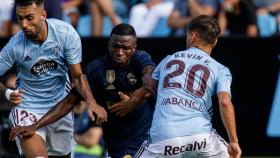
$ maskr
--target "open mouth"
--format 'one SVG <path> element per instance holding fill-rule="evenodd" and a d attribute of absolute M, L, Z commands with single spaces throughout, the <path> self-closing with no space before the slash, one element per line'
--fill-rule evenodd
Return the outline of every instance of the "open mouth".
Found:
<path fill-rule="evenodd" d="M 24 30 L 22 31 L 26 34 L 30 34 L 32 32 L 29 30 Z"/>

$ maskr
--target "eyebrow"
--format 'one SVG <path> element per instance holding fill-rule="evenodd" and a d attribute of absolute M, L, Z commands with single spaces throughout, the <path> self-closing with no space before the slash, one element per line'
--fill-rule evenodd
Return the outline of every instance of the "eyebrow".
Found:
<path fill-rule="evenodd" d="M 35 15 L 33 13 L 26 15 L 22 16 L 18 14 L 15 15 L 18 17 L 24 17 L 25 18 Z"/>

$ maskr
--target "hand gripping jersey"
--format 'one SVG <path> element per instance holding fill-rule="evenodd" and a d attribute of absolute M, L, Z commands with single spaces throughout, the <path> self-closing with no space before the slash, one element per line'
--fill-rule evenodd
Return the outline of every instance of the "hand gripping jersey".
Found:
<path fill-rule="evenodd" d="M 76 64 L 81 62 L 82 58 L 80 37 L 71 25 L 59 20 L 53 19 L 47 19 L 48 33 L 46 40 L 40 45 L 35 43 L 29 39 L 28 40 L 22 31 L 21 31 L 11 38 L 7 45 L 2 50 L 0 54 L 0 77 L 9 69 L 15 65 L 17 68 L 17 89 L 21 89 L 24 93 L 21 104 L 18 107 L 27 108 L 32 112 L 46 112 L 53 106 L 67 95 L 67 91 L 70 89 L 68 75 L 68 64 Z"/>
<path fill-rule="evenodd" d="M 157 100 L 151 129 L 150 131 L 151 139 L 153 143 L 161 140 L 181 136 L 185 136 L 204 133 L 211 133 L 212 128 L 211 119 L 213 111 L 211 96 L 215 93 L 224 92 L 230 93 L 230 87 L 232 78 L 229 69 L 217 62 L 206 53 L 199 49 L 195 48 L 191 48 L 187 50 L 178 52 L 172 55 L 167 56 L 156 68 L 152 76 L 156 80 L 158 80 Z"/>

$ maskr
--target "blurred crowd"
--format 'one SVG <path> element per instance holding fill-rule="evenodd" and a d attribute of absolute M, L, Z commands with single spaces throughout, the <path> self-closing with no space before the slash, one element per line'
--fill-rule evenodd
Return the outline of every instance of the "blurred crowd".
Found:
<path fill-rule="evenodd" d="M 280 0 L 45 0 L 45 7 L 47 12 L 48 18 L 57 18 L 71 23 L 77 30 L 81 37 L 96 37 L 109 36 L 112 27 L 120 23 L 130 23 L 135 29 L 138 37 L 157 37 L 180 36 L 184 36 L 187 25 L 193 18 L 203 14 L 211 15 L 217 19 L 222 30 L 222 36 L 245 36 L 254 37 L 258 36 L 263 37 L 274 36 L 279 34 L 280 10 Z M 0 13 L 0 37 L 8 37 L 15 34 L 19 29 L 17 22 L 17 18 L 13 4 L 15 0 L 1 0 Z"/>

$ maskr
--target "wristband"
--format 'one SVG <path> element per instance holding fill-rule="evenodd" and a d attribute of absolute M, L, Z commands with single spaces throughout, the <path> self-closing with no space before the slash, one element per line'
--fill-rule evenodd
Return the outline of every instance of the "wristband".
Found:
<path fill-rule="evenodd" d="M 13 91 L 14 90 L 8 89 L 6 89 L 5 94 L 6 99 L 9 101 L 10 100 L 10 96 Z"/>

